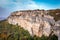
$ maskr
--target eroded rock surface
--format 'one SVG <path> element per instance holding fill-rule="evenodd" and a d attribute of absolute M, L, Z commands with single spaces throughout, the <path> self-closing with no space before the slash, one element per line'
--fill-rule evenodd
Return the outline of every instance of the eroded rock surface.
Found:
<path fill-rule="evenodd" d="M 41 37 L 42 35 L 49 36 L 49 35 L 51 32 L 52 25 L 56 24 L 55 23 L 54 17 L 51 16 L 47 14 L 48 12 L 49 11 L 41 10 L 26 10 L 22 11 L 17 11 L 12 13 L 8 18 L 8 22 L 11 24 L 16 25 L 17 24 L 24 28 L 24 29 L 29 31 L 29 32 L 33 37 L 35 35 Z"/>

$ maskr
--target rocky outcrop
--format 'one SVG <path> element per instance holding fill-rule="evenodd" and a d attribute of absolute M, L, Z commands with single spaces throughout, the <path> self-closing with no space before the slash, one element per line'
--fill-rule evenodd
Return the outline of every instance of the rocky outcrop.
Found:
<path fill-rule="evenodd" d="M 60 40 L 60 20 L 58 21 L 56 21 L 54 27 L 53 28 L 54 34 L 58 36 L 58 40 Z"/>
<path fill-rule="evenodd" d="M 26 10 L 22 11 L 17 11 L 12 13 L 8 18 L 8 22 L 11 24 L 16 25 L 17 24 L 24 28 L 24 29 L 29 31 L 29 32 L 33 37 L 35 35 L 41 37 L 42 35 L 49 36 L 49 34 L 50 34 L 52 30 L 51 30 L 55 23 L 54 17 L 53 17 L 49 15 L 48 16 L 48 11 L 44 10 Z"/>

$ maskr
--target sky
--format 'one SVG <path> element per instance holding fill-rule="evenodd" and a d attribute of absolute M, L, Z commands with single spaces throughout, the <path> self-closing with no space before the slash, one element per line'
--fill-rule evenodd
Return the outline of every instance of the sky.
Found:
<path fill-rule="evenodd" d="M 60 0 L 0 0 L 0 17 L 8 17 L 11 13 L 12 12 L 22 10 L 28 10 L 41 9 L 49 10 L 50 9 L 58 9 L 56 8 L 60 9 Z"/>

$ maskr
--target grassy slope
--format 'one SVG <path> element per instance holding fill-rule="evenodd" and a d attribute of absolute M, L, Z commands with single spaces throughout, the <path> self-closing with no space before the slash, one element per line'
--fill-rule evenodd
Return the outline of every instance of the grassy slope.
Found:
<path fill-rule="evenodd" d="M 48 36 L 47 38 L 46 36 L 39 37 L 33 36 L 35 37 L 30 36 L 29 32 L 26 30 L 25 30 L 19 26 L 18 25 L 14 25 L 10 24 L 5 20 L 1 21 L 0 22 L 0 40 L 48 40 Z M 57 40 L 57 38 L 54 34 L 54 36 L 51 36 L 51 38 L 49 40 L 53 40 Z"/>
<path fill-rule="evenodd" d="M 18 25 L 14 25 L 10 24 L 6 21 L 4 20 L 5 21 L 0 21 L 0 40 L 8 40 L 6 39 L 10 40 L 14 40 L 23 39 L 21 38 L 26 39 L 29 37 L 30 37 L 30 35 L 28 31 L 26 30 L 25 30 L 19 26 Z"/>

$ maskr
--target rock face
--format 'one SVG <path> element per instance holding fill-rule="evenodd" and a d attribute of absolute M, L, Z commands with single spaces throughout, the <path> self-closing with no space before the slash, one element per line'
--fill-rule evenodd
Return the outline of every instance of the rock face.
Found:
<path fill-rule="evenodd" d="M 53 26 L 54 34 L 58 36 L 58 40 L 60 40 L 60 20 L 58 21 L 56 21 L 54 27 Z"/>
<path fill-rule="evenodd" d="M 12 13 L 8 18 L 8 22 L 11 24 L 16 25 L 17 24 L 24 28 L 25 30 L 29 30 L 28 31 L 33 37 L 35 35 L 41 37 L 42 35 L 49 36 L 50 32 L 51 34 L 51 30 L 52 24 L 53 26 L 55 22 L 54 17 L 51 16 L 47 14 L 47 11 L 43 10 L 26 10 L 22 11 L 17 11 Z"/>

